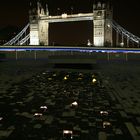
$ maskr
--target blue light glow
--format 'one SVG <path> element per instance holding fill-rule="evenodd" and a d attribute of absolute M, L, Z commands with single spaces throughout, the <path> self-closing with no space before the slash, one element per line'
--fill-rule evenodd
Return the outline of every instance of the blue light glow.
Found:
<path fill-rule="evenodd" d="M 21 47 L 23 48 L 19 47 L 2 47 L 1 46 L 0 51 L 49 51 L 53 52 L 52 51 L 56 52 L 58 51 L 73 52 L 79 52 L 90 53 L 94 52 L 99 53 L 140 53 L 140 49 L 132 49 L 134 48 L 130 49 L 131 48 L 127 49 L 121 49 L 117 48 L 119 49 L 115 48 L 114 49 L 112 48 L 107 48 L 101 49 L 103 48 L 99 49 L 101 48 L 88 48 L 84 47 L 86 48 L 78 47 L 75 48 L 71 47 L 53 47 L 55 48 L 51 47 L 46 48 L 34 47 L 35 48 L 31 47 Z"/>

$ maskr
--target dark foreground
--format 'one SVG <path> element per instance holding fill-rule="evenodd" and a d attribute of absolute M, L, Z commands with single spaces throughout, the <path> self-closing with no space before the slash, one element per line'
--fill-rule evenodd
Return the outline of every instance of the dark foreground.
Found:
<path fill-rule="evenodd" d="M 140 89 L 139 85 L 140 81 L 139 74 L 140 76 L 140 67 L 138 63 L 130 62 L 125 63 L 119 62 L 112 63 L 106 62 L 100 62 L 96 67 L 94 66 L 88 70 L 87 65 L 85 69 L 82 64 L 82 70 L 78 68 L 74 69 L 62 69 L 62 65 L 58 66 L 58 64 L 52 69 L 52 65 L 45 62 L 33 61 L 35 62 L 10 61 L 12 62 L 0 62 L 0 89 L 0 139 L 13 140 L 17 139 L 26 140 L 60 140 L 64 139 L 97 140 L 140 140 Z"/>

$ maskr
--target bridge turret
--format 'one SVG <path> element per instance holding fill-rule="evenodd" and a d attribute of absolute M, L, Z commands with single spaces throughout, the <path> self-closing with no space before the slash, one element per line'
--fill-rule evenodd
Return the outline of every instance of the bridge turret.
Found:
<path fill-rule="evenodd" d="M 49 24 L 47 20 L 41 20 L 42 17 L 44 17 L 48 18 L 49 17 L 49 13 L 48 6 L 46 3 L 44 7 L 44 5 L 41 5 L 41 10 L 40 8 L 41 12 L 39 18 L 38 24 L 39 30 L 39 44 L 42 45 L 48 45 L 49 43 L 49 34 L 48 36 L 49 32 Z"/>
<path fill-rule="evenodd" d="M 111 46 L 112 44 L 112 27 L 110 21 L 111 23 L 112 17 L 112 11 L 110 7 L 110 3 L 104 3 L 98 2 L 93 4 L 93 12 L 94 18 L 93 22 L 94 26 L 93 33 L 94 34 L 93 38 L 93 42 L 94 46 L 103 46 L 107 45 Z"/>
<path fill-rule="evenodd" d="M 49 12 L 47 4 L 46 3 L 46 8 L 44 5 L 43 6 L 41 2 L 38 2 L 34 5 L 31 4 L 30 9 L 31 9 L 30 12 L 30 17 L 29 15 L 30 21 L 30 45 L 48 45 L 49 43 L 48 34 L 49 28 L 49 24 L 47 20 L 41 20 L 42 17 L 47 17 L 49 16 Z"/>
<path fill-rule="evenodd" d="M 29 17 L 30 27 L 30 45 L 39 45 L 39 35 L 38 20 L 38 14 L 39 10 L 38 12 L 38 7 L 34 6 L 31 2 L 30 5 Z"/>
<path fill-rule="evenodd" d="M 46 4 L 46 16 L 49 16 L 49 13 L 48 4 Z"/>
<path fill-rule="evenodd" d="M 45 9 L 40 2 L 37 2 L 38 11 L 38 15 L 39 17 L 42 16 L 46 15 Z"/>
<path fill-rule="evenodd" d="M 104 2 L 102 5 L 102 9 L 105 9 L 106 5 Z"/>
<path fill-rule="evenodd" d="M 102 5 L 101 2 L 98 2 L 97 5 L 97 9 L 102 9 Z"/>

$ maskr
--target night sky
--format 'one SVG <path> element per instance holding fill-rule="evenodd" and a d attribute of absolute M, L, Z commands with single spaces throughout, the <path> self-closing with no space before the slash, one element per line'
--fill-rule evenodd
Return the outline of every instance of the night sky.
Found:
<path fill-rule="evenodd" d="M 63 42 L 64 39 L 68 42 L 79 40 L 80 41 L 84 41 L 88 39 L 92 39 L 92 26 L 91 21 L 87 22 L 79 22 L 69 23 L 63 24 L 65 23 L 59 23 L 50 25 L 50 40 L 53 42 L 58 42 L 59 39 L 59 43 Z M 139 0 L 135 0 L 131 1 L 129 0 L 112 0 L 114 9 L 114 19 L 122 26 L 129 31 L 140 37 L 140 19 L 139 8 L 140 8 L 139 4 Z M 13 25 L 18 27 L 21 28 L 25 26 L 28 22 L 28 18 L 29 4 L 31 0 L 1 0 L 0 7 L 0 29 L 9 25 Z M 71 12 L 71 7 L 73 7 L 73 13 L 90 12 L 92 12 L 92 4 L 94 0 L 45 0 L 43 1 L 47 1 L 50 13 L 50 15 L 54 15 L 62 13 L 66 12 L 69 13 Z M 60 8 L 60 11 L 57 10 L 57 8 Z M 68 34 L 70 35 L 68 38 Z M 61 37 L 60 35 L 61 32 Z"/>

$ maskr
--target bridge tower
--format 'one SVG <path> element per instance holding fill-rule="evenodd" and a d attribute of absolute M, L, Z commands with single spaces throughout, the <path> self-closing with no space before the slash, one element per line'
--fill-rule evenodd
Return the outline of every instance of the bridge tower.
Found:
<path fill-rule="evenodd" d="M 31 10 L 29 11 L 29 15 L 30 29 L 30 45 L 39 45 L 39 34 L 38 19 L 37 8 L 33 7 L 35 8 L 31 7 L 33 6 L 31 2 L 30 5 Z"/>
<path fill-rule="evenodd" d="M 46 3 L 46 7 L 43 7 L 39 1 L 37 4 L 37 8 L 34 8 L 30 13 L 30 45 L 48 45 L 49 43 L 49 24 L 47 20 L 39 20 L 43 17 L 48 17 L 49 15 L 48 7 Z"/>
<path fill-rule="evenodd" d="M 93 17 L 94 15 L 93 20 L 93 42 L 94 46 L 99 46 L 97 47 L 104 46 L 112 46 L 112 26 L 111 22 L 113 17 L 112 11 L 112 7 L 110 3 L 111 2 L 105 3 L 97 2 L 99 3 L 94 3 L 93 6 Z"/>

